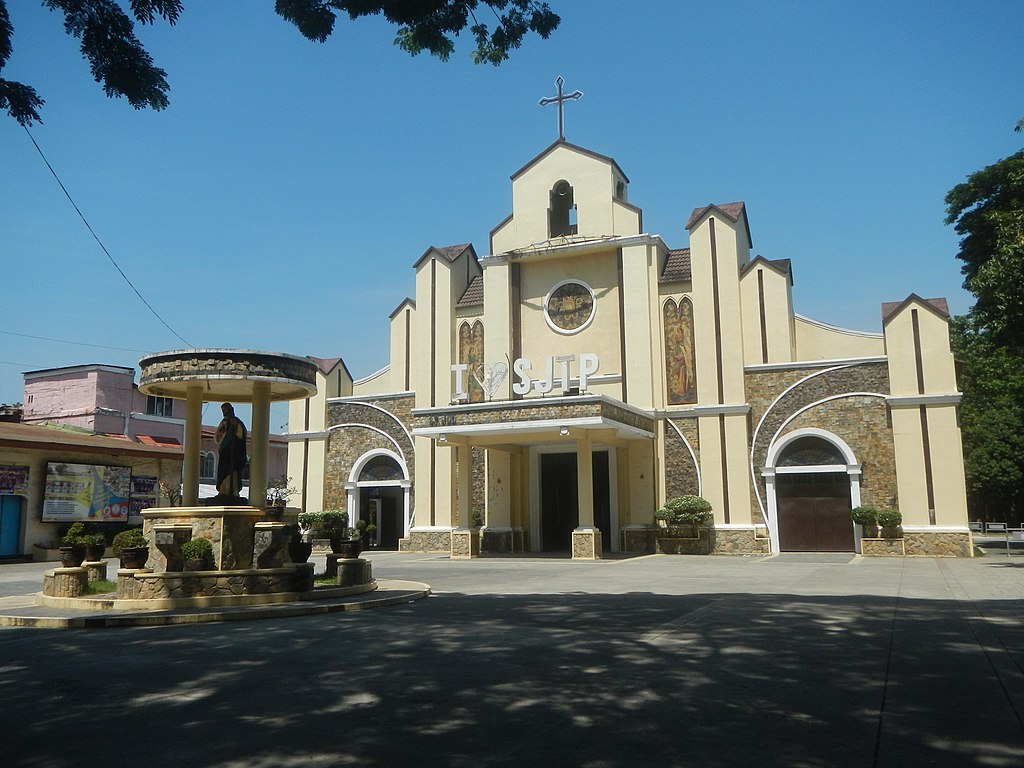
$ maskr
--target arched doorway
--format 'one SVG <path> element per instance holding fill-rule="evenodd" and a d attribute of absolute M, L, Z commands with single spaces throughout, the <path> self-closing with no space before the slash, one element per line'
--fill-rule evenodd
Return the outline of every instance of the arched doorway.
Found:
<path fill-rule="evenodd" d="M 407 468 L 399 455 L 391 451 L 383 450 L 364 454 L 354 465 L 347 484 L 350 520 L 354 527 L 361 519 L 373 526 L 370 545 L 381 549 L 397 550 L 399 539 L 408 536 L 410 505 L 410 482 Z"/>
<path fill-rule="evenodd" d="M 780 439 L 769 449 L 768 464 L 763 471 L 767 488 L 769 526 L 773 551 L 821 551 L 852 552 L 859 548 L 849 510 L 860 504 L 860 468 L 849 446 L 837 436 L 820 429 L 802 429 Z"/>

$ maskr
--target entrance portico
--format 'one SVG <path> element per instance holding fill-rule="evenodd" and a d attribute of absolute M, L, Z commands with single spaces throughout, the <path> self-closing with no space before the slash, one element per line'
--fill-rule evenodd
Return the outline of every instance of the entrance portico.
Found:
<path fill-rule="evenodd" d="M 470 404 L 439 408 L 413 409 L 413 436 L 430 439 L 430 451 L 451 450 L 451 526 L 466 528 L 472 523 L 472 447 L 484 448 L 486 469 L 483 550 L 503 552 L 525 547 L 531 551 L 569 549 L 574 559 L 600 559 L 605 536 L 614 551 L 618 549 L 617 523 L 619 462 L 610 457 L 599 472 L 603 486 L 596 497 L 608 506 L 599 517 L 595 513 L 595 450 L 613 457 L 633 443 L 654 441 L 654 417 L 604 395 L 582 395 L 566 397 Z M 575 453 L 574 472 L 560 470 L 575 487 L 574 509 L 562 509 L 562 526 L 545 519 L 544 497 L 555 498 L 552 503 L 570 506 L 566 498 L 545 490 L 541 455 Z M 571 534 L 566 541 L 551 541 L 554 536 L 564 536 L 565 520 L 571 520 Z M 620 490 L 628 496 L 629 487 Z"/>

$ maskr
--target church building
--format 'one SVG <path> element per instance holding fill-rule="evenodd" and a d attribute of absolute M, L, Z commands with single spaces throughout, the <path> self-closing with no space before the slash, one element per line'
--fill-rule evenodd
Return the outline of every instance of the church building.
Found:
<path fill-rule="evenodd" d="M 485 255 L 469 244 L 429 248 L 414 262 L 415 294 L 401 301 L 390 315 L 390 365 L 368 376 L 354 380 L 341 359 L 319 360 L 318 395 L 290 404 L 289 471 L 306 510 L 341 508 L 375 525 L 379 547 L 460 555 L 558 551 L 574 558 L 597 558 L 608 552 L 654 552 L 658 546 L 655 513 L 669 498 L 700 494 L 714 507 L 708 547 L 714 554 L 764 554 L 789 551 L 862 551 L 862 531 L 850 520 L 850 509 L 860 505 L 897 508 L 903 515 L 901 555 L 970 556 L 957 391 L 945 300 L 913 296 L 881 305 L 882 333 L 841 329 L 794 313 L 791 261 L 755 255 L 744 202 L 700 205 L 687 220 L 689 247 L 673 248 L 644 229 L 641 209 L 629 199 L 629 180 L 615 160 L 560 139 L 512 175 L 512 212 L 492 230 Z"/>

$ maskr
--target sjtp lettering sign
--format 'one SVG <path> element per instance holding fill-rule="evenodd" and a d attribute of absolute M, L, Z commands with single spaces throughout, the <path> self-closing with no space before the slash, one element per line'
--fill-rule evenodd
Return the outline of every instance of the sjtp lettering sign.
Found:
<path fill-rule="evenodd" d="M 599 356 L 593 353 L 584 353 L 579 355 L 569 354 L 545 357 L 540 370 L 535 370 L 532 360 L 525 358 L 519 358 L 512 362 L 512 391 L 518 395 L 527 395 L 532 391 L 542 395 L 552 392 L 557 384 L 563 394 L 571 392 L 574 370 L 578 381 L 580 393 L 587 390 L 589 378 L 599 371 Z M 499 362 L 487 367 L 479 365 L 479 370 L 470 371 L 468 364 L 455 364 L 450 367 L 454 377 L 454 389 L 452 398 L 455 402 L 468 400 L 468 376 L 473 375 L 490 400 L 508 376 L 509 370 L 506 363 Z"/>

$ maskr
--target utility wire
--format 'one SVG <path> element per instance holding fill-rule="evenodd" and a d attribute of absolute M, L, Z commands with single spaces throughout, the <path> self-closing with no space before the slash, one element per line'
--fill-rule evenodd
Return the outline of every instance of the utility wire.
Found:
<path fill-rule="evenodd" d="M 148 354 L 152 350 L 145 350 L 130 348 L 126 348 L 88 343 L 67 340 L 33 335 L 15 332 L 0 330 L 0 334 L 2 334 L 24 338 L 40 340 L 74 345 L 91 347 L 121 351 L 134 352 Z"/>
<path fill-rule="evenodd" d="M 143 303 L 160 322 L 176 337 L 189 347 L 195 347 L 177 333 L 156 311 L 142 295 L 118 264 L 93 229 L 62 182 L 29 130 L 27 126 L 22 126 L 45 164 L 70 202 L 90 233 L 107 257 L 129 286 Z"/>

